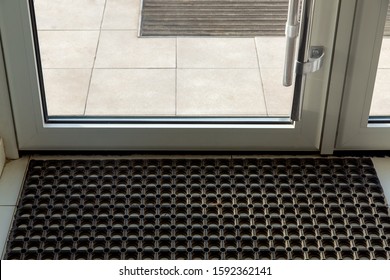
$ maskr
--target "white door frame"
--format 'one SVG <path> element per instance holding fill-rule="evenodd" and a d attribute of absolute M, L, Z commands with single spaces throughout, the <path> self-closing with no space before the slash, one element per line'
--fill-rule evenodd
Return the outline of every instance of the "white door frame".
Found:
<path fill-rule="evenodd" d="M 12 159 L 16 159 L 19 157 L 18 148 L 16 137 L 13 117 L 8 87 L 6 71 L 3 54 L 2 47 L 2 41 L 0 35 L 0 138 L 3 139 L 5 154 L 7 158 Z"/>
<path fill-rule="evenodd" d="M 354 27 L 347 74 L 340 118 L 336 148 L 338 150 L 390 150 L 390 123 L 378 124 L 369 123 L 369 117 L 381 47 L 388 4 L 390 0 L 382 0 L 364 1 L 358 1 Z"/>
<path fill-rule="evenodd" d="M 336 36 L 335 49 L 333 60 L 332 71 L 329 85 L 328 98 L 326 105 L 325 119 L 324 120 L 321 145 L 321 154 L 326 155 L 333 154 L 337 137 L 340 113 L 344 90 L 345 80 L 349 58 L 348 54 L 351 46 L 352 34 L 354 24 L 354 20 L 352 20 L 355 16 L 357 1 L 355 0 L 343 0 L 340 4 L 340 15 L 337 34 Z M 347 34 L 351 34 L 348 37 Z"/>
<path fill-rule="evenodd" d="M 45 123 L 42 109 L 32 36 L 27 0 L 2 0 L 0 4 L 0 26 L 3 38 L 5 58 L 18 140 L 20 150 L 165 150 L 250 150 L 274 151 L 278 150 L 289 151 L 316 151 L 320 149 L 325 109 L 329 87 L 333 83 L 330 79 L 330 70 L 339 64 L 338 60 L 332 59 L 339 5 L 354 5 L 355 1 L 325 0 L 317 0 L 312 38 L 311 45 L 325 45 L 326 56 L 323 68 L 316 73 L 310 75 L 306 81 L 306 95 L 304 100 L 302 121 L 298 123 L 282 124 L 248 124 L 244 125 L 234 124 L 106 124 L 51 124 Z M 345 19 L 347 14 L 339 17 Z"/>

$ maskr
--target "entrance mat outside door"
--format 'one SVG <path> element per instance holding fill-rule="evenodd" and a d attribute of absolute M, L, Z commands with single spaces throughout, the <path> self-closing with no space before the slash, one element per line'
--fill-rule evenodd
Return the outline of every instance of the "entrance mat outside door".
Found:
<path fill-rule="evenodd" d="M 288 7 L 288 0 L 276 0 L 272 1 L 268 0 L 143 0 L 140 31 L 140 36 L 243 36 L 247 37 L 260 36 L 284 36 Z"/>
<path fill-rule="evenodd" d="M 30 164 L 7 245 L 5 259 L 242 259 L 390 259 L 390 215 L 384 195 L 371 160 L 366 158 L 225 158 L 204 159 L 108 160 L 32 160 Z"/>

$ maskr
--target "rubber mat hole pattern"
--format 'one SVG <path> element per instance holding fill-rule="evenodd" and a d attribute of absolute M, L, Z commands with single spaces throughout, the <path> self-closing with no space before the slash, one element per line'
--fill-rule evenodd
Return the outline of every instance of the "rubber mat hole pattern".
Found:
<path fill-rule="evenodd" d="M 93 160 L 31 160 L 7 243 L 5 259 L 59 260 L 63 259 L 80 260 L 110 259 L 129 260 L 199 260 L 218 259 L 224 260 L 297 259 L 333 259 L 338 260 L 355 259 L 390 259 L 390 219 L 388 205 L 371 159 L 367 158 L 209 158 L 205 159 Z"/>

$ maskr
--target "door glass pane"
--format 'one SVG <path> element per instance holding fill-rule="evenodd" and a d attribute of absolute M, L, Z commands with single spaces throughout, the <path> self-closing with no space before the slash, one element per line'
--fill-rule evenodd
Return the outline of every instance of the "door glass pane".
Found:
<path fill-rule="evenodd" d="M 290 117 L 293 87 L 286 88 L 282 86 L 282 79 L 285 45 L 284 32 L 289 0 L 250 0 L 246 1 L 218 0 L 194 1 L 164 0 L 34 0 L 33 4 L 35 15 L 42 73 L 42 88 L 48 116 L 55 117 L 154 117 Z"/>
<path fill-rule="evenodd" d="M 375 117 L 373 118 L 382 117 L 389 117 L 390 122 L 390 96 L 389 92 L 390 86 L 390 26 L 390 7 L 389 5 L 386 21 L 380 56 L 377 73 L 373 96 L 370 113 L 370 117 Z"/>

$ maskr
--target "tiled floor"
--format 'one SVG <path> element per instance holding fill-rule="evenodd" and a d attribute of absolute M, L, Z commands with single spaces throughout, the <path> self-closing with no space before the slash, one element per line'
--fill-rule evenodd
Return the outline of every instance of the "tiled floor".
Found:
<path fill-rule="evenodd" d="M 146 116 L 289 116 L 292 98 L 292 88 L 284 88 L 281 84 L 284 55 L 284 37 L 232 38 L 199 37 L 195 38 L 138 38 L 140 0 L 72 0 L 68 1 L 56 0 L 49 1 L 35 0 L 35 6 L 49 115 Z"/>
<path fill-rule="evenodd" d="M 373 99 L 372 101 L 370 115 L 377 116 L 390 116 L 390 96 L 389 92 L 390 86 L 390 37 L 385 37 L 382 43 L 382 47 L 380 57 L 376 79 Z"/>
<path fill-rule="evenodd" d="M 48 109 L 49 115 L 104 116 L 290 116 L 293 87 L 286 88 L 281 85 L 284 57 L 284 47 L 285 41 L 283 37 L 234 38 L 199 37 L 139 38 L 138 33 L 141 0 L 54 0 L 50 1 L 34 0 L 35 5 Z M 390 115 L 390 97 L 387 93 L 390 84 L 387 78 L 390 73 L 390 38 L 385 37 L 383 45 L 371 110 L 371 115 Z"/>

